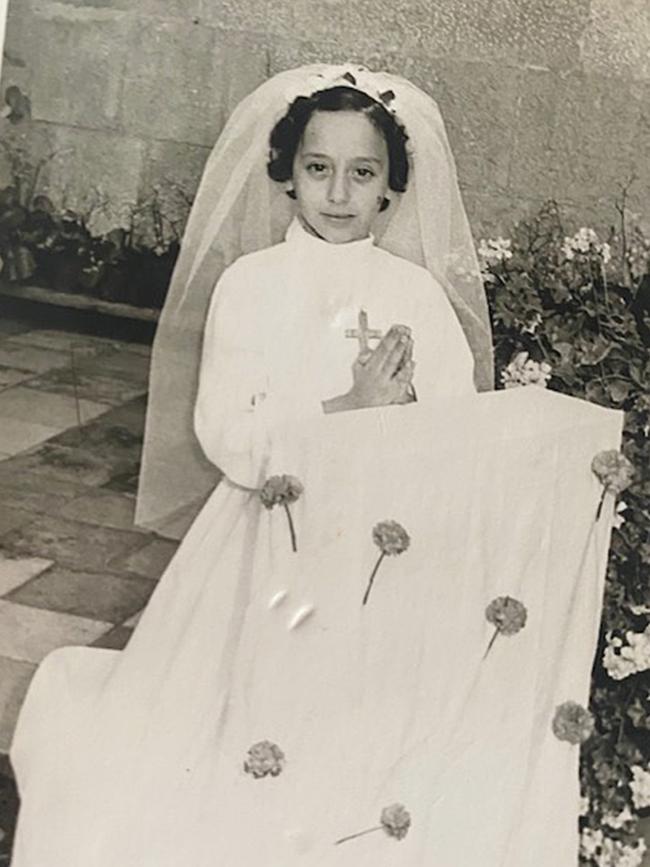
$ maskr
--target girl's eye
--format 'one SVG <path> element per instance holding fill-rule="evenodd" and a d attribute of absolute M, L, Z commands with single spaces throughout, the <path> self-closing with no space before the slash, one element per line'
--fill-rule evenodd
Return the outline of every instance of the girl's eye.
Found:
<path fill-rule="evenodd" d="M 374 177 L 376 175 L 372 169 L 365 167 L 359 167 L 356 171 L 358 176 L 364 179 L 366 179 Z"/>
<path fill-rule="evenodd" d="M 322 163 L 313 162 L 308 164 L 306 168 L 308 172 L 316 175 L 324 173 L 327 169 L 326 165 Z"/>

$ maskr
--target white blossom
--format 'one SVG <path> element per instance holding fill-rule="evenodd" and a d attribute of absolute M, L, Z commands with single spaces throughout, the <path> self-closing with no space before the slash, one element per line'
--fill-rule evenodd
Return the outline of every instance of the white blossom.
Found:
<path fill-rule="evenodd" d="M 604 816 L 603 823 L 609 827 L 616 830 L 622 829 L 627 823 L 633 822 L 635 818 L 627 805 L 619 814 L 608 814 Z"/>
<path fill-rule="evenodd" d="M 591 860 L 600 867 L 640 867 L 644 855 L 646 851 L 646 845 L 643 839 L 639 838 L 634 845 L 628 845 L 618 840 L 605 836 L 602 831 L 587 827 L 582 830 L 580 841 L 580 854 L 585 858 Z"/>
<path fill-rule="evenodd" d="M 640 766 L 636 765 L 631 767 L 633 778 L 629 785 L 632 792 L 634 806 L 638 809 L 643 809 L 650 806 L 650 769 L 646 770 Z"/>
<path fill-rule="evenodd" d="M 604 264 L 607 264 L 611 259 L 611 248 L 609 244 L 605 242 L 600 244 L 597 233 L 592 228 L 582 227 L 573 237 L 565 236 L 562 251 L 565 257 L 569 260 L 574 259 L 576 253 L 587 254 L 591 252 L 595 252 L 601 255 Z"/>
<path fill-rule="evenodd" d="M 599 854 L 602 850 L 604 839 L 602 831 L 588 827 L 582 830 L 580 841 L 580 852 L 583 857 L 588 858 L 593 858 Z"/>
<path fill-rule="evenodd" d="M 609 675 L 616 680 L 622 680 L 631 675 L 650 669 L 650 625 L 643 632 L 639 633 L 630 630 L 625 633 L 625 644 L 621 638 L 607 634 L 607 644 L 603 656 L 603 664 Z"/>
<path fill-rule="evenodd" d="M 530 385 L 537 385 L 545 388 L 551 376 L 552 368 L 548 363 L 535 361 L 529 358 L 528 352 L 519 352 L 501 373 L 501 380 L 505 388 L 511 388 Z"/>
<path fill-rule="evenodd" d="M 625 519 L 622 513 L 628 508 L 628 504 L 623 501 L 619 501 L 617 504 L 614 516 L 612 522 L 612 526 L 617 529 L 619 529 L 625 523 Z"/>
<path fill-rule="evenodd" d="M 481 239 L 477 251 L 479 256 L 486 264 L 491 265 L 504 260 L 512 258 L 512 244 L 511 240 L 500 236 L 495 239 Z"/>

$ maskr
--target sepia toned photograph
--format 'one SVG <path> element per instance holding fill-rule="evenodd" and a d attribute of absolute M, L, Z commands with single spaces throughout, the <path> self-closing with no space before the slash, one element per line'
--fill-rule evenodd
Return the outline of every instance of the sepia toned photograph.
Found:
<path fill-rule="evenodd" d="M 0 0 L 0 800 L 0 867 L 650 867 L 650 4 L 637 0 Z"/>

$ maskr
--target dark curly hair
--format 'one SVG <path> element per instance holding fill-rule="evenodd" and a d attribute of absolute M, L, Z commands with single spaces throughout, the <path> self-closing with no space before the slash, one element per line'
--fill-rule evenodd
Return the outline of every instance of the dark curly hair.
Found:
<path fill-rule="evenodd" d="M 408 139 L 405 129 L 385 107 L 363 92 L 348 86 L 338 86 L 313 93 L 310 97 L 299 97 L 294 100 L 287 112 L 275 125 L 270 136 L 270 149 L 267 171 L 273 181 L 286 182 L 292 178 L 294 159 L 307 124 L 315 111 L 358 111 L 364 113 L 386 140 L 389 159 L 388 187 L 395 192 L 404 192 L 407 188 L 409 168 L 406 146 Z M 385 199 L 382 210 L 389 204 Z"/>

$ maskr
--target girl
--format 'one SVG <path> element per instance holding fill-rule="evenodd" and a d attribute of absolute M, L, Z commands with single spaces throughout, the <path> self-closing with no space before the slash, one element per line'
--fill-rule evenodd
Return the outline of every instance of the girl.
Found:
<path fill-rule="evenodd" d="M 546 862 L 518 838 L 524 778 L 539 791 L 534 762 L 520 775 L 512 755 L 528 756 L 527 723 L 539 715 L 531 702 L 501 702 L 481 665 L 482 582 L 457 580 L 469 570 L 481 575 L 491 551 L 458 543 L 477 528 L 481 482 L 455 486 L 462 407 L 475 405 L 475 387 L 490 384 L 489 326 L 476 259 L 442 122 L 433 101 L 406 81 L 349 66 L 297 69 L 266 82 L 236 110 L 207 165 L 156 339 L 138 521 L 175 533 L 196 513 L 197 493 L 210 490 L 124 652 L 67 647 L 50 655 L 38 670 L 25 704 L 11 752 L 23 799 L 12 867 L 213 867 L 289 867 L 293 865 L 491 867 L 573 863 L 571 826 L 558 817 Z M 207 468 L 213 464 L 224 476 L 217 488 Z M 475 444 L 461 458 L 476 469 Z"/>

